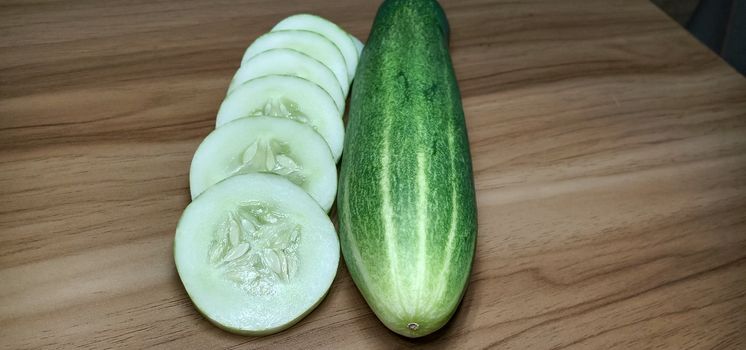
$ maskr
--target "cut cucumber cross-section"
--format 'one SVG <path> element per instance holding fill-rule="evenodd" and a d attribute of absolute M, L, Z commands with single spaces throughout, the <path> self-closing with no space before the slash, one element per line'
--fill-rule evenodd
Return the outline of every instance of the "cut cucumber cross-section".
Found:
<path fill-rule="evenodd" d="M 352 40 L 345 31 L 335 24 L 321 17 L 309 14 L 298 14 L 285 18 L 273 27 L 272 31 L 285 30 L 309 30 L 320 34 L 333 42 L 341 52 L 345 60 L 347 69 L 348 77 L 353 78 L 358 62 L 358 53 Z"/>
<path fill-rule="evenodd" d="M 354 36 L 350 34 L 349 35 L 354 44 L 359 57 L 361 54 L 364 47 L 364 44 L 359 39 Z"/>
<path fill-rule="evenodd" d="M 237 87 L 225 99 L 219 109 L 216 123 L 217 127 L 236 119 L 249 116 L 272 116 L 285 117 L 309 124 L 322 136 L 329 146 L 336 162 L 341 156 L 344 136 L 344 128 L 340 112 L 333 100 L 326 91 L 318 85 L 308 80 L 299 77 L 286 75 L 268 75 L 259 78 L 253 79 Z"/>
<path fill-rule="evenodd" d="M 281 30 L 264 34 L 255 40 L 247 49 L 242 60 L 242 65 L 246 63 L 253 57 L 260 53 L 271 49 L 282 48 L 287 48 L 296 50 L 306 54 L 316 59 L 324 64 L 333 72 L 345 94 L 349 91 L 350 79 L 347 72 L 347 66 L 344 57 L 341 52 L 334 43 L 322 35 L 315 32 L 303 30 Z"/>
<path fill-rule="evenodd" d="M 329 210 L 336 194 L 336 165 L 328 146 L 321 136 L 307 125 L 285 118 L 259 116 L 257 117 L 237 119 L 211 132 L 199 146 L 193 158 L 190 173 L 190 189 L 193 198 L 220 181 L 233 175 L 258 172 L 270 172 L 283 176 L 302 188 L 314 198 L 324 210 Z"/>
<path fill-rule="evenodd" d="M 244 64 L 240 68 L 236 73 L 229 87 L 228 92 L 229 93 L 241 84 L 249 80 L 262 76 L 276 74 L 297 76 L 311 81 L 322 87 L 334 100 L 340 112 L 344 112 L 345 102 L 345 97 L 344 92 L 333 73 L 329 68 L 319 61 L 307 55 L 292 49 L 271 49 L 258 54 L 250 59 Z"/>
<path fill-rule="evenodd" d="M 278 332 L 295 324 L 317 306 L 327 293 L 337 271 L 339 258 L 339 243 L 332 222 L 312 198 L 296 185 L 278 175 L 255 173 L 231 177 L 211 187 L 193 201 L 185 210 L 175 231 L 174 256 L 179 276 L 188 294 L 196 307 L 205 317 L 218 326 L 231 332 L 250 335 L 260 335 Z"/>

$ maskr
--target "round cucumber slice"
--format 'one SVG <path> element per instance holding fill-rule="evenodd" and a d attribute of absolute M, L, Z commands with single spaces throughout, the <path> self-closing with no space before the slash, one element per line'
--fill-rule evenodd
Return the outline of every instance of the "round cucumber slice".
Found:
<path fill-rule="evenodd" d="M 358 56 L 358 58 L 361 54 L 364 47 L 364 44 L 359 39 L 354 36 L 350 34 L 348 34 L 353 42 L 355 46 Z"/>
<path fill-rule="evenodd" d="M 336 192 L 337 180 L 336 165 L 328 146 L 321 136 L 308 126 L 289 119 L 273 117 L 259 116 L 258 117 L 237 119 L 210 133 L 199 146 L 192 160 L 190 172 L 190 188 L 193 199 L 208 188 L 226 178 L 239 174 L 262 172 L 270 172 L 283 176 L 309 193 L 324 210 L 328 211 L 333 203 Z"/>
<path fill-rule="evenodd" d="M 331 97 L 318 85 L 308 80 L 299 77 L 286 75 L 267 75 L 249 81 L 238 86 L 225 98 L 218 111 L 216 123 L 217 127 L 236 119 L 249 116 L 266 116 L 285 117 L 309 124 L 322 136 L 329 146 L 336 162 L 341 156 L 344 136 L 344 128 L 340 112 Z"/>
<path fill-rule="evenodd" d="M 242 66 L 250 59 L 260 53 L 270 49 L 281 48 L 287 48 L 299 51 L 310 56 L 326 65 L 334 74 L 342 89 L 345 95 L 348 93 L 350 82 L 344 57 L 341 52 L 334 43 L 322 35 L 311 31 L 301 30 L 282 30 L 267 33 L 256 39 L 247 49 L 242 60 Z"/>
<path fill-rule="evenodd" d="M 348 77 L 353 78 L 358 62 L 358 54 L 354 44 L 346 32 L 338 26 L 332 22 L 319 16 L 308 14 L 298 14 L 285 18 L 273 27 L 272 31 L 285 30 L 309 30 L 321 34 L 333 42 L 341 52 L 345 60 L 347 69 Z"/>
<path fill-rule="evenodd" d="M 259 77 L 272 74 L 289 75 L 297 76 L 312 81 L 320 86 L 332 97 L 340 112 L 343 113 L 345 106 L 345 95 L 334 74 L 329 68 L 319 61 L 307 55 L 292 49 L 270 49 L 254 56 L 241 66 L 234 76 L 232 81 L 228 89 L 228 93 L 247 81 Z"/>
<path fill-rule="evenodd" d="M 325 213 L 307 193 L 289 181 L 277 175 L 255 173 L 231 177 L 208 189 L 187 206 L 177 226 L 174 244 L 174 255 L 177 271 L 186 290 L 197 309 L 208 319 L 221 328 L 238 334 L 259 335 L 274 333 L 292 326 L 315 308 L 325 296 L 336 274 L 339 260 L 339 243 L 332 223 Z"/>

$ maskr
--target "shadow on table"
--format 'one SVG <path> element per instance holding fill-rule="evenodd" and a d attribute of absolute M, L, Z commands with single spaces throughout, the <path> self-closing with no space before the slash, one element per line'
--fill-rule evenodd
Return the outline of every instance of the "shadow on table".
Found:
<path fill-rule="evenodd" d="M 672 17 L 689 31 L 700 41 L 723 58 L 727 62 L 742 74 L 746 75 L 746 1 L 740 0 L 686 0 L 682 1 L 676 0 L 651 0 L 658 6 Z"/>

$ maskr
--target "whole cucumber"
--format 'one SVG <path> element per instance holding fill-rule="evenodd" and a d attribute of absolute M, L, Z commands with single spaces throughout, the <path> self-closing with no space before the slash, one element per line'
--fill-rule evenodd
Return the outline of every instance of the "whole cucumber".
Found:
<path fill-rule="evenodd" d="M 349 120 L 339 183 L 338 206 L 342 252 L 352 278 L 367 302 L 378 317 L 390 330 L 408 337 L 420 337 L 436 331 L 451 318 L 462 298 L 468 282 L 475 249 L 477 222 L 476 204 L 469 147 L 461 99 L 448 48 L 449 26 L 442 8 L 435 0 L 387 0 L 380 7 L 359 63 L 351 96 Z"/>

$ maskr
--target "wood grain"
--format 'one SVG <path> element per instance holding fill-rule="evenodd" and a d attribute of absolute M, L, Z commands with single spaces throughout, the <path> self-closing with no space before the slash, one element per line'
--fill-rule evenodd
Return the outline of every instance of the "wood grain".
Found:
<path fill-rule="evenodd" d="M 479 239 L 472 280 L 460 310 L 444 330 L 424 340 L 408 340 L 390 333 L 376 320 L 359 295 L 342 264 L 329 296 L 316 311 L 290 330 L 264 338 L 234 336 L 212 326 L 194 310 L 177 277 L 172 258 L 172 240 L 176 222 L 189 199 L 187 174 L 191 156 L 202 138 L 212 129 L 215 114 L 246 45 L 280 19 L 295 12 L 313 12 L 328 17 L 364 40 L 378 4 L 366 1 L 37 1 L 2 1 L 0 13 L 0 349 L 75 348 L 409 348 L 594 349 L 683 348 L 746 349 L 746 80 L 645 0 L 495 1 L 475 0 L 443 1 L 452 26 L 452 54 L 463 95 L 473 154 L 479 206 Z"/>

